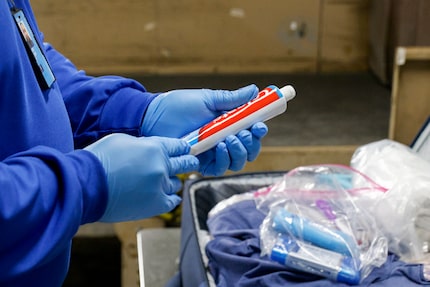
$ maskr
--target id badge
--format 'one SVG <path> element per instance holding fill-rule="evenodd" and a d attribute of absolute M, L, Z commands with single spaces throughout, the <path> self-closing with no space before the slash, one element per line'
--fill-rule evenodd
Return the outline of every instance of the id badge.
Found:
<path fill-rule="evenodd" d="M 35 74 L 41 88 L 46 89 L 50 88 L 55 81 L 55 77 L 49 64 L 27 20 L 22 10 L 13 10 L 12 13 L 25 46 L 33 68 Z"/>

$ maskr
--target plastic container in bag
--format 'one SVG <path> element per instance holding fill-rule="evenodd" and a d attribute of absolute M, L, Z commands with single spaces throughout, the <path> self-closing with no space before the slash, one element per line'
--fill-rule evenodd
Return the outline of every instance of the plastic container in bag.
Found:
<path fill-rule="evenodd" d="M 385 262 L 387 255 L 387 240 L 379 231 L 375 221 L 366 209 L 366 202 L 373 196 L 382 196 L 386 190 L 361 173 L 349 167 L 341 165 L 316 165 L 296 168 L 285 175 L 281 181 L 260 193 L 256 193 L 255 199 L 257 208 L 267 215 L 260 228 L 262 255 L 268 255 L 274 260 L 283 264 L 288 268 L 296 269 L 325 277 L 335 281 L 351 284 L 357 284 L 368 275 L 375 266 L 380 266 Z"/>

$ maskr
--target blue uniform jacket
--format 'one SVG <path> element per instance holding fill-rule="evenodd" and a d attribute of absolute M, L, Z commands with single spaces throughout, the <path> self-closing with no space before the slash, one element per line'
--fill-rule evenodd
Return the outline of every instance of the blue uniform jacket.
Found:
<path fill-rule="evenodd" d="M 11 14 L 9 1 L 0 1 L 0 212 L 0 286 L 61 286 L 67 273 L 72 238 L 81 224 L 97 221 L 105 210 L 107 199 L 107 186 L 104 171 L 99 161 L 91 153 L 79 149 L 109 133 L 117 131 L 139 136 L 139 129 L 144 112 L 155 95 L 146 92 L 143 86 L 132 80 L 113 76 L 91 77 L 76 69 L 72 63 L 44 41 L 35 21 L 29 2 L 24 0 L 15 0 L 16 6 L 23 10 L 52 68 L 57 80 L 49 90 L 42 90 L 39 86 L 19 32 Z"/>

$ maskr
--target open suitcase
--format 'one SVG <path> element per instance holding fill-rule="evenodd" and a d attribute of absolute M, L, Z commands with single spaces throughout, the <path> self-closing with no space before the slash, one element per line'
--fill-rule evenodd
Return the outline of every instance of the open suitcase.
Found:
<path fill-rule="evenodd" d="M 182 218 L 180 256 L 180 272 L 176 281 L 181 282 L 181 286 L 197 286 L 201 287 L 205 286 L 209 287 L 216 286 L 214 280 L 207 267 L 207 257 L 205 251 L 205 246 L 209 238 L 207 223 L 206 222 L 209 211 L 220 201 L 236 194 L 245 192 L 272 184 L 281 179 L 285 172 L 261 172 L 263 173 L 242 174 L 213 178 L 204 178 L 187 181 L 184 188 Z"/>
<path fill-rule="evenodd" d="M 166 286 L 175 287 L 183 286 L 210 287 L 217 286 L 216 281 L 209 270 L 207 254 L 205 248 L 211 238 L 208 229 L 207 221 L 209 212 L 217 203 L 234 195 L 265 187 L 281 180 L 286 172 L 279 171 L 275 172 L 266 172 L 239 174 L 213 178 L 205 178 L 191 179 L 186 181 L 183 192 L 183 197 L 179 271 Z M 376 278 L 375 286 L 417 286 L 430 284 L 423 277 L 426 271 L 422 265 L 416 264 L 407 264 L 402 262 L 394 255 L 389 255 L 387 263 L 380 267 L 372 278 Z M 346 284 L 333 282 L 327 279 L 317 278 L 311 274 L 308 282 L 305 274 L 299 282 L 277 286 L 331 286 L 349 286 Z M 272 286 L 264 283 L 257 286 Z M 374 285 L 366 282 L 363 286 Z"/>
<path fill-rule="evenodd" d="M 200 178 L 186 180 L 183 192 L 183 196 L 180 244 L 180 257 L 179 272 L 172 278 L 167 286 L 172 287 L 211 287 L 216 286 L 215 280 L 208 268 L 208 259 L 205 248 L 210 239 L 207 222 L 209 212 L 217 203 L 234 195 L 246 192 L 270 185 L 282 179 L 287 171 L 266 171 L 268 172 L 246 173 L 213 178 Z M 378 286 L 413 286 L 430 285 L 430 281 L 426 281 L 430 276 L 430 264 L 425 267 L 419 264 L 407 264 L 398 260 L 395 255 L 389 255 L 388 261 L 375 272 L 380 272 L 380 276 L 370 283 L 366 283 L 365 286 L 371 285 Z M 430 159 L 430 116 L 422 127 L 411 145 L 412 149 L 425 159 Z M 337 284 L 333 282 L 321 282 L 317 281 L 317 285 L 305 284 L 300 286 L 349 286 L 344 284 Z M 285 286 L 296 285 L 294 284 L 286 284 Z"/>

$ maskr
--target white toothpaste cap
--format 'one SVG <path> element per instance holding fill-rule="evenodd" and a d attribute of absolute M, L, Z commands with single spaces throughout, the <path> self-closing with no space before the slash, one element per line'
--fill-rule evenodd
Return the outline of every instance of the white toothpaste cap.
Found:
<path fill-rule="evenodd" d="M 292 99 L 296 96 L 296 92 L 294 88 L 290 85 L 283 86 L 280 90 L 284 97 L 285 97 L 286 101 L 288 101 Z"/>

